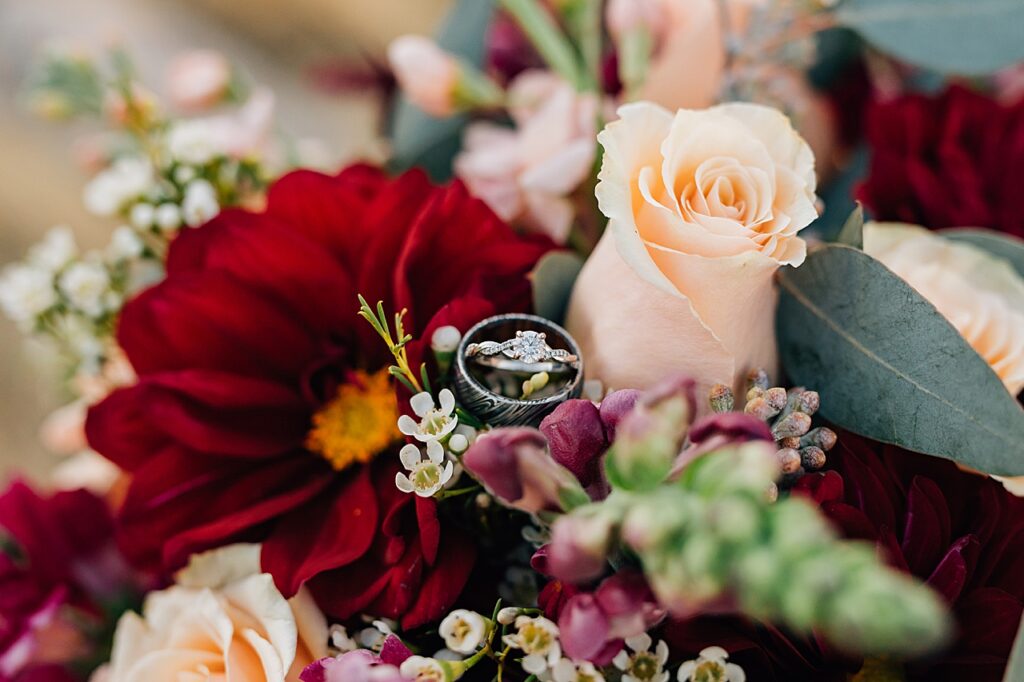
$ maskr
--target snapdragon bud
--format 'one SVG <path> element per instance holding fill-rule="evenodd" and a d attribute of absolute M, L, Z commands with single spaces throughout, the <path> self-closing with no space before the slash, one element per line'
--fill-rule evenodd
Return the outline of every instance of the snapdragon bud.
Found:
<path fill-rule="evenodd" d="M 547 566 L 552 575 L 565 582 L 580 583 L 599 577 L 604 571 L 616 532 L 619 520 L 610 505 L 588 505 L 558 519 L 552 527 L 552 538 L 547 548 Z"/>
<path fill-rule="evenodd" d="M 616 428 L 616 439 L 607 456 L 606 465 L 609 480 L 617 487 L 629 490 L 651 490 L 665 480 L 679 454 L 695 411 L 693 380 L 673 379 L 658 386 L 642 395 L 632 410 L 622 418 Z"/>
<path fill-rule="evenodd" d="M 589 498 L 574 475 L 551 458 L 544 435 L 531 427 L 497 429 L 478 438 L 464 455 L 463 464 L 469 472 L 506 505 L 530 513 L 565 511 L 589 502 Z"/>

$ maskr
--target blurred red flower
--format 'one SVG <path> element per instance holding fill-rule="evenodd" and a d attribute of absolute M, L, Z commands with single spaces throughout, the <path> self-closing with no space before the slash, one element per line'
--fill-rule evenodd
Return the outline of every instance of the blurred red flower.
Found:
<path fill-rule="evenodd" d="M 844 432 L 829 462 L 829 471 L 804 475 L 792 492 L 813 498 L 846 537 L 872 541 L 891 564 L 927 582 L 950 603 L 958 624 L 958 637 L 950 647 L 931 658 L 906 665 L 906 679 L 936 682 L 970 679 L 976 682 L 1000 681 L 1024 607 L 1024 501 L 1008 493 L 997 481 L 960 470 L 951 462 L 868 441 Z M 751 679 L 778 680 L 843 680 L 863 664 L 828 648 L 823 642 L 792 637 L 775 628 L 732 617 L 706 617 L 668 625 L 666 637 L 678 651 L 689 652 L 714 643 L 730 650 L 730 659 L 740 663 Z"/>
<path fill-rule="evenodd" d="M 0 531 L 3 535 L 0 556 L 0 682 L 69 682 L 82 679 L 83 666 L 98 653 L 99 643 L 90 641 L 89 634 L 101 631 L 107 624 L 101 607 L 134 590 L 134 581 L 116 551 L 112 517 L 105 501 L 84 490 L 57 493 L 50 497 L 42 497 L 24 483 L 16 482 L 0 495 Z"/>
<path fill-rule="evenodd" d="M 859 189 L 859 197 L 877 219 L 918 224 L 931 228 L 958 227 L 988 227 L 1024 238 L 1024 205 L 1019 198 L 1019 178 L 1024 176 L 1024 99 L 1009 106 L 962 86 L 953 86 L 939 96 L 907 95 L 874 104 L 868 114 L 867 136 L 872 153 L 868 177 Z"/>
<path fill-rule="evenodd" d="M 433 500 L 402 494 L 395 487 L 398 406 L 384 368 L 391 355 L 370 326 L 356 315 L 358 292 L 392 312 L 408 309 L 406 328 L 415 340 L 407 346 L 412 367 L 427 359 L 432 330 L 449 323 L 463 330 L 492 313 L 528 310 L 532 296 L 528 274 L 551 243 L 519 237 L 459 184 L 439 189 L 416 171 L 391 180 L 374 168 L 358 165 L 331 176 L 303 170 L 291 173 L 271 186 L 264 212 L 226 211 L 200 229 L 184 232 L 170 247 L 166 279 L 124 306 L 117 338 L 140 377 L 137 384 L 114 393 L 91 411 L 86 430 L 92 446 L 133 475 L 119 519 L 119 538 L 128 555 L 140 565 L 168 569 L 181 565 L 192 552 L 238 540 L 263 541 L 263 565 L 287 597 L 307 581 L 323 609 L 339 619 L 363 612 L 403 619 L 403 627 L 414 627 L 439 615 L 460 593 L 474 562 L 473 544 L 456 529 L 441 529 Z"/>

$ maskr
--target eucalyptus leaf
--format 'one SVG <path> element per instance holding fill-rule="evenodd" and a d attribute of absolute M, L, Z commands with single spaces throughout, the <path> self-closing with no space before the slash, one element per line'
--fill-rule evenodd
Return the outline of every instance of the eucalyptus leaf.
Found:
<path fill-rule="evenodd" d="M 777 333 L 781 357 L 788 376 L 796 384 L 812 387 L 821 394 L 821 415 L 840 426 L 873 439 L 949 459 L 992 474 L 1011 476 L 1024 474 L 1024 411 L 988 365 L 930 303 L 877 260 L 847 245 L 829 244 L 814 250 L 800 268 L 780 271 L 780 300 L 777 315 Z"/>
<path fill-rule="evenodd" d="M 846 221 L 837 239 L 839 243 L 859 249 L 863 249 L 864 210 L 862 205 L 858 202 L 855 208 Z"/>
<path fill-rule="evenodd" d="M 1024 3 L 1019 0 L 843 0 L 836 11 L 836 18 L 840 24 L 855 30 L 880 50 L 907 62 L 949 74 L 986 75 L 1024 59 Z"/>
<path fill-rule="evenodd" d="M 985 229 L 975 228 L 954 228 L 940 231 L 942 235 L 954 240 L 970 244 L 1008 261 L 1018 273 L 1024 276 L 1024 240 L 1008 235 Z"/>
<path fill-rule="evenodd" d="M 463 115 L 441 118 L 433 117 L 416 107 L 405 96 L 400 96 L 395 109 L 392 130 L 392 170 L 403 171 L 415 166 L 423 168 L 436 181 L 447 181 L 452 175 L 452 160 L 459 150 L 462 131 L 470 118 Z M 436 36 L 439 45 L 472 65 L 479 66 L 483 61 L 485 53 L 485 40 L 495 9 L 495 0 L 458 0 Z"/>
<path fill-rule="evenodd" d="M 1024 618 L 1022 618 L 1008 662 L 1008 664 L 1003 678 L 1003 682 L 1024 682 Z"/>
<path fill-rule="evenodd" d="M 564 251 L 552 251 L 542 257 L 530 275 L 533 287 L 534 310 L 536 314 L 560 324 L 564 318 L 573 286 L 583 266 L 583 260 L 576 252 Z"/>

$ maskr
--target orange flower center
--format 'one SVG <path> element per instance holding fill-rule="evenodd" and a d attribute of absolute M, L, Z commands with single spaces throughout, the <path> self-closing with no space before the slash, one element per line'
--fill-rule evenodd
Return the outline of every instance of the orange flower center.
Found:
<path fill-rule="evenodd" d="M 335 396 L 313 415 L 311 429 L 307 435 L 305 444 L 306 448 L 324 457 L 338 472 L 356 463 L 367 463 L 401 436 L 396 425 L 399 416 L 397 402 L 387 369 L 371 374 L 357 370 L 354 380 L 340 386 Z"/>

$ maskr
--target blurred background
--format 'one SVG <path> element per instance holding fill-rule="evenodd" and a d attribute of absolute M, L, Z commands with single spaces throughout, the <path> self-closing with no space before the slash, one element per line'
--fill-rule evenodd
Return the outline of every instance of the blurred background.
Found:
<path fill-rule="evenodd" d="M 0 0 L 0 266 L 19 258 L 52 225 L 70 225 L 83 249 L 105 244 L 114 225 L 86 213 L 80 197 L 87 178 L 73 160 L 73 144 L 83 129 L 40 120 L 26 108 L 18 93 L 34 58 L 48 45 L 97 52 L 113 44 L 123 46 L 136 60 L 144 82 L 159 88 L 169 59 L 190 48 L 217 48 L 256 81 L 271 87 L 277 96 L 278 120 L 286 135 L 321 140 L 332 164 L 378 154 L 379 99 L 370 90 L 341 92 L 324 87 L 320 74 L 381 59 L 388 41 L 401 33 L 430 33 L 450 2 L 446 0 L 87 0 Z M 59 393 L 59 381 L 44 352 L 26 345 L 12 323 L 0 315 L 0 465 L 6 475 L 14 469 L 38 476 L 57 460 L 39 445 L 36 433 L 43 418 L 68 398 Z"/>

